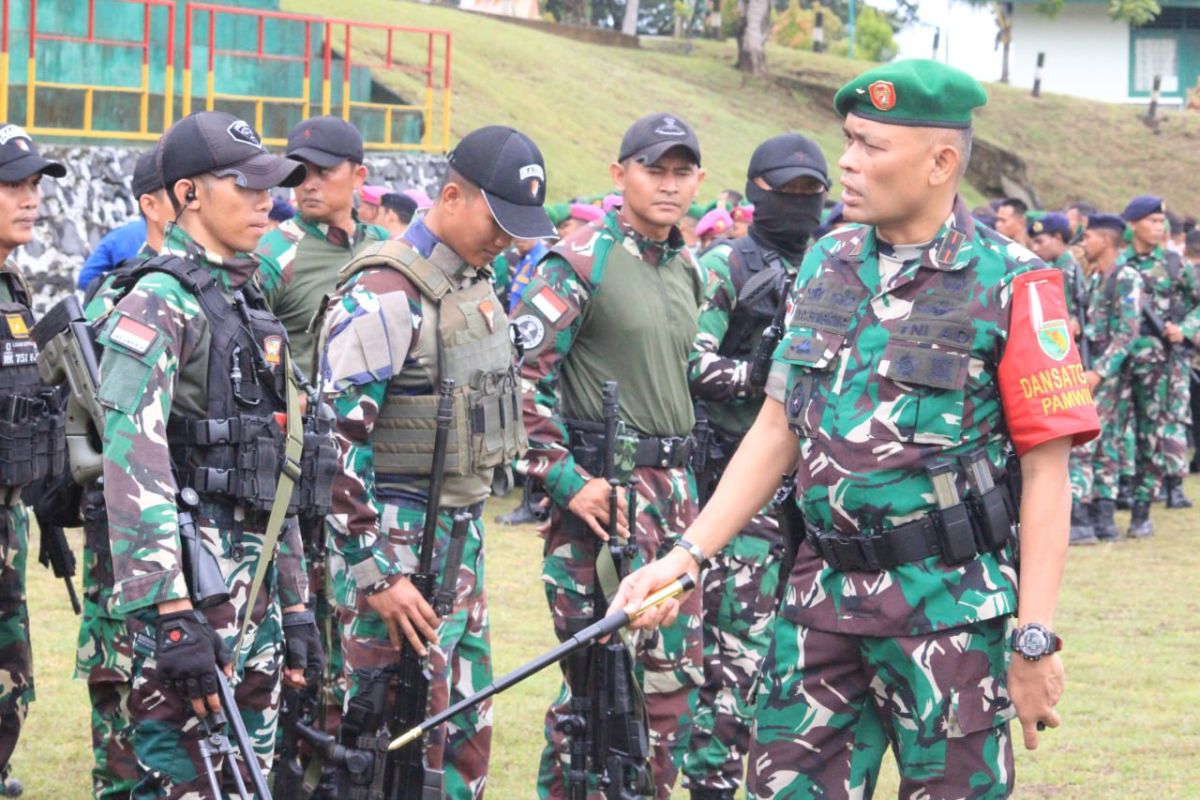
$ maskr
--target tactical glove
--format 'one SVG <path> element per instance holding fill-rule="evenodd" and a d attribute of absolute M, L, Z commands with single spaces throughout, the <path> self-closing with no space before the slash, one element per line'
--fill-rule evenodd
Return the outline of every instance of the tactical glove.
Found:
<path fill-rule="evenodd" d="M 223 640 L 211 627 L 203 614 L 195 610 L 185 610 L 158 615 L 155 659 L 159 676 L 163 684 L 186 699 L 202 699 L 217 692 L 216 669 L 230 663 L 231 653 Z"/>
<path fill-rule="evenodd" d="M 286 656 L 286 666 L 291 669 L 302 669 L 306 677 L 318 677 L 324 670 L 324 656 L 314 612 L 310 610 L 283 613 L 283 622 Z"/>

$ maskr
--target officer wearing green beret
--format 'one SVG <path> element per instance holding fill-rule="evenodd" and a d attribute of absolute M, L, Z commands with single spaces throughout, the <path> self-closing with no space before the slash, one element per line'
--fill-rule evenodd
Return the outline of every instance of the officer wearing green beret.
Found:
<path fill-rule="evenodd" d="M 805 255 L 789 297 L 785 334 L 777 349 L 762 408 L 708 504 L 669 554 L 625 580 L 613 604 L 626 607 L 684 571 L 693 574 L 771 499 L 777 476 L 796 469 L 796 499 L 806 523 L 763 671 L 749 760 L 748 794 L 759 798 L 871 796 L 886 750 L 896 752 L 903 797 L 1008 797 L 1014 782 L 1009 720 L 1019 716 L 1027 748 L 1037 747 L 1040 725 L 1057 726 L 1063 675 L 1053 617 L 1068 543 L 1068 449 L 1097 435 L 1099 424 L 1070 332 L 1060 273 L 1008 239 L 973 220 L 957 192 L 971 152 L 971 112 L 988 99 L 981 85 L 964 73 L 933 61 L 906 60 L 877 68 L 851 81 L 835 95 L 846 141 L 840 161 L 846 225 L 818 241 Z M 678 601 L 670 601 L 636 620 L 639 628 L 671 621 Z M 1019 571 L 1012 554 L 1017 535 L 1022 555 Z M 1015 615 L 1018 629 L 1009 636 L 1008 617 Z"/>

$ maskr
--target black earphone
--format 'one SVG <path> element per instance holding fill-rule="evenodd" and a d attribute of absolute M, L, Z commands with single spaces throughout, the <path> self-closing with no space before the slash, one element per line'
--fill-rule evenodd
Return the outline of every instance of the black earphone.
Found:
<path fill-rule="evenodd" d="M 185 195 L 185 202 L 191 202 L 196 200 L 196 195 L 194 189 L 189 189 Z"/>

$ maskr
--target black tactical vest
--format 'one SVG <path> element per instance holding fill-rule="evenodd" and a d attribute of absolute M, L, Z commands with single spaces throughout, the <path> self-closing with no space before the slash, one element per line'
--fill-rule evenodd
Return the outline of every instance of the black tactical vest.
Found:
<path fill-rule="evenodd" d="M 764 330 L 772 320 L 780 304 L 785 301 L 790 279 L 786 261 L 777 253 L 748 235 L 728 242 L 731 248 L 728 264 L 736 293 L 736 303 L 731 315 L 729 328 L 718 350 L 721 356 L 741 360 L 749 360 L 753 355 Z"/>
<path fill-rule="evenodd" d="M 203 380 L 188 380 L 184 372 L 189 365 L 180 364 L 180 392 L 189 386 L 204 386 L 206 395 L 191 405 L 208 410 L 203 417 L 185 411 L 179 402 L 173 403 L 166 429 L 175 475 L 179 488 L 193 487 L 203 499 L 240 506 L 251 512 L 270 512 L 284 456 L 284 413 L 286 409 L 286 377 L 283 367 L 287 338 L 286 330 L 268 309 L 258 289 L 251 281 L 228 297 L 209 269 L 200 263 L 173 255 L 160 255 L 137 266 L 119 279 L 117 287 L 122 296 L 149 272 L 163 272 L 172 276 L 196 299 L 209 325 L 208 359 Z"/>
<path fill-rule="evenodd" d="M 33 320 L 30 291 L 19 273 L 5 267 L 0 273 L 8 299 L 0 303 L 0 487 L 9 488 L 21 487 L 47 475 L 58 475 L 65 467 L 64 420 L 60 395 L 41 381 L 37 365 L 38 348 L 32 337 Z"/>

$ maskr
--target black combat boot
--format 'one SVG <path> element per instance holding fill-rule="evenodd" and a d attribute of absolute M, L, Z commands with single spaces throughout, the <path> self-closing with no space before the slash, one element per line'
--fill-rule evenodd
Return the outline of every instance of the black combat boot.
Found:
<path fill-rule="evenodd" d="M 1193 507 L 1193 503 L 1186 496 L 1183 492 L 1182 485 L 1182 478 L 1178 477 L 1167 477 L 1164 481 L 1167 494 L 1166 505 L 1167 509 L 1184 509 Z"/>
<path fill-rule="evenodd" d="M 1200 447 L 1197 447 L 1194 453 L 1193 457 L 1189 463 L 1189 473 L 1194 474 L 1200 473 Z"/>
<path fill-rule="evenodd" d="M 1101 499 L 1092 504 L 1092 520 L 1093 533 L 1099 541 L 1115 541 L 1119 539 L 1119 532 L 1115 523 L 1115 501 L 1106 499 Z"/>
<path fill-rule="evenodd" d="M 0 797 L 19 797 L 23 795 L 23 785 L 21 781 L 9 776 L 9 769 L 7 766 L 0 774 Z"/>
<path fill-rule="evenodd" d="M 690 796 L 691 800 L 734 800 L 736 792 L 732 789 L 723 789 L 701 788 L 690 788 Z"/>
<path fill-rule="evenodd" d="M 1133 492 L 1134 480 L 1132 476 L 1120 476 L 1118 490 L 1116 501 L 1116 509 L 1121 510 L 1131 510 L 1133 502 Z"/>
<path fill-rule="evenodd" d="M 1134 501 L 1130 526 L 1127 533 L 1128 537 L 1138 539 L 1150 537 L 1153 533 L 1153 528 L 1150 518 L 1150 501 Z"/>
<path fill-rule="evenodd" d="M 1072 504 L 1070 526 L 1070 545 L 1094 545 L 1099 541 L 1094 532 L 1092 521 L 1092 510 L 1090 504 L 1074 501 Z"/>

